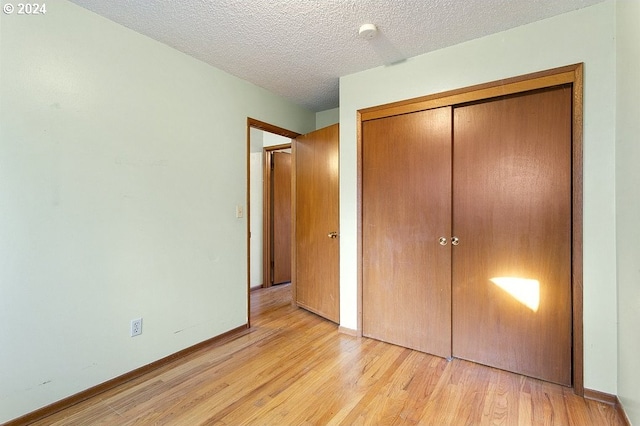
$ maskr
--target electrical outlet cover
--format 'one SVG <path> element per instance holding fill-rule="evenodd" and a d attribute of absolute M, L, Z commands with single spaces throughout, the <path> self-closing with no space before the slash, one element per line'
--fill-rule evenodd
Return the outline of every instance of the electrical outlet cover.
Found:
<path fill-rule="evenodd" d="M 130 336 L 132 337 L 140 335 L 142 332 L 142 318 L 138 318 L 131 320 L 130 329 Z"/>

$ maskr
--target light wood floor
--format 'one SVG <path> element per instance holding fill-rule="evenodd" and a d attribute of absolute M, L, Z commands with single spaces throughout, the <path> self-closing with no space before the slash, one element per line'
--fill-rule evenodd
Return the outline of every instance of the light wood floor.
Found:
<path fill-rule="evenodd" d="M 200 351 L 170 365 L 40 421 L 36 425 L 214 425 L 403 425 L 624 425 L 614 407 L 575 396 L 570 389 L 456 359 L 451 361 L 369 339 L 352 337 L 338 332 L 337 326 L 303 310 L 291 308 L 289 285 L 252 292 L 253 328 L 222 345 Z"/>

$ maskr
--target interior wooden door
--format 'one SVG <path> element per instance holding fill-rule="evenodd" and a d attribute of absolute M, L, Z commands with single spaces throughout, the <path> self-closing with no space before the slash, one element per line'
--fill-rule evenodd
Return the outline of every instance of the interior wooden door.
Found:
<path fill-rule="evenodd" d="M 450 247 L 448 243 L 451 230 L 451 107 L 446 107 L 363 122 L 362 169 L 363 335 L 407 347 L 445 357 L 451 357 L 451 336 Z"/>
<path fill-rule="evenodd" d="M 286 152 L 274 152 L 272 155 L 272 162 L 273 168 L 271 176 L 272 178 L 272 199 L 273 213 L 272 236 L 271 240 L 273 245 L 272 250 L 273 261 L 272 268 L 272 276 L 273 284 L 279 284 L 291 281 L 291 204 L 292 200 L 291 195 L 291 154 Z"/>
<path fill-rule="evenodd" d="M 453 233 L 460 243 L 452 249 L 453 332 L 453 356 L 565 385 L 571 385 L 572 324 L 571 281 L 571 88 L 565 86 L 454 107 Z"/>
<path fill-rule="evenodd" d="M 337 124 L 298 137 L 294 140 L 295 176 L 295 265 L 294 292 L 297 305 L 339 324 L 339 130 Z"/>

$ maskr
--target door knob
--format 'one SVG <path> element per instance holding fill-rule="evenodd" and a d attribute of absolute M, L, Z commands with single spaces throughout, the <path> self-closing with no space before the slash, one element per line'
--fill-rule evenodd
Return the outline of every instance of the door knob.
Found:
<path fill-rule="evenodd" d="M 451 238 L 451 244 L 455 246 L 459 245 L 459 241 L 458 237 L 455 237 L 455 236 Z"/>
<path fill-rule="evenodd" d="M 439 241 L 439 244 L 443 246 L 447 245 L 448 240 L 447 239 L 446 237 L 440 237 L 438 241 Z"/>
<path fill-rule="evenodd" d="M 336 239 L 338 237 L 338 233 L 336 232 L 330 232 L 328 235 L 328 237 L 332 239 Z"/>

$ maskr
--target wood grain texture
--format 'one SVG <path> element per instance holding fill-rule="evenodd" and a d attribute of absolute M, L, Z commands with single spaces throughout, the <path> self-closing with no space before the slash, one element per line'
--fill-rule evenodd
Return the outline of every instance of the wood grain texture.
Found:
<path fill-rule="evenodd" d="M 291 154 L 286 152 L 273 152 L 272 190 L 273 224 L 272 234 L 273 276 L 273 280 L 272 284 L 279 284 L 291 281 L 291 243 L 292 239 L 291 216 Z"/>
<path fill-rule="evenodd" d="M 295 132 L 255 119 L 249 117 L 247 120 L 247 126 L 248 132 L 251 127 L 259 129 L 267 132 L 272 133 L 283 136 L 287 138 L 293 139 L 299 136 L 300 133 Z"/>
<path fill-rule="evenodd" d="M 453 356 L 570 386 L 572 345 L 571 246 L 571 87 L 560 87 L 525 93 L 454 108 L 454 137 L 453 234 L 460 238 L 460 245 L 453 248 Z M 499 278 L 512 280 L 512 293 L 497 285 Z M 532 293 L 520 298 L 516 292 L 528 286 Z"/>
<path fill-rule="evenodd" d="M 306 311 L 293 307 L 290 302 L 290 285 L 262 289 L 252 292 L 253 326 L 248 332 L 220 346 L 201 350 L 166 367 L 131 381 L 32 424 L 39 426 L 84 425 L 351 425 L 355 424 L 372 425 L 625 425 L 614 406 L 576 396 L 568 388 L 456 359 L 450 362 L 438 357 L 365 338 L 358 338 L 339 333 L 336 325 Z"/>
<path fill-rule="evenodd" d="M 339 128 L 336 124 L 298 137 L 294 142 L 295 204 L 294 274 L 295 302 L 300 306 L 339 324 L 340 313 L 339 262 L 339 238 L 329 238 L 329 233 L 339 234 Z"/>
<path fill-rule="evenodd" d="M 572 159 L 572 254 L 572 296 L 573 308 L 572 335 L 573 342 L 572 359 L 572 384 L 575 394 L 584 395 L 583 294 L 583 150 L 583 84 L 584 64 L 580 63 L 562 67 L 500 80 L 445 92 L 368 108 L 357 111 L 357 138 L 358 160 L 357 178 L 358 190 L 358 220 L 357 224 L 358 240 L 358 308 L 358 330 L 362 330 L 363 258 L 362 193 L 363 172 L 362 157 L 363 146 L 362 129 L 365 122 L 373 120 L 466 102 L 473 102 L 495 97 L 567 84 L 572 85 Z"/>
<path fill-rule="evenodd" d="M 576 68 L 573 84 L 572 123 L 573 138 L 572 143 L 572 165 L 573 169 L 572 176 L 572 224 L 573 228 L 572 235 L 572 282 L 573 316 L 573 388 L 578 395 L 584 395 L 584 362 L 583 358 L 584 348 L 583 309 L 583 111 L 583 64 L 579 64 Z"/>
<path fill-rule="evenodd" d="M 447 358 L 451 356 L 451 247 L 448 243 L 451 232 L 451 107 L 369 121 L 363 124 L 362 229 L 363 260 L 363 335 Z M 447 244 L 443 246 L 439 242 L 440 237 L 446 238 Z"/>

